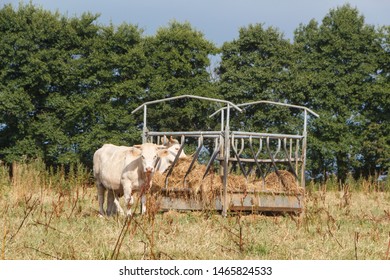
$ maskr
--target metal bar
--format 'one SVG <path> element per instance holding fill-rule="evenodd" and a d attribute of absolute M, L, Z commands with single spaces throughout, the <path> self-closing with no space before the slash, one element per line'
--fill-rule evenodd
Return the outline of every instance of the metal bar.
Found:
<path fill-rule="evenodd" d="M 143 144 L 146 143 L 147 139 L 147 107 L 148 106 L 144 105 L 144 109 L 143 124 L 142 141 Z"/>
<path fill-rule="evenodd" d="M 258 192 L 248 190 L 245 192 L 236 192 L 228 194 L 229 207 L 229 211 L 245 211 L 252 212 L 257 211 L 262 212 L 266 211 L 277 212 L 290 212 L 297 213 L 301 212 L 304 206 L 304 196 L 301 194 L 289 194 L 277 195 L 273 192 L 268 192 L 264 191 Z M 180 188 L 182 189 L 162 189 L 161 192 L 163 195 L 161 199 L 160 210 L 165 211 L 173 209 L 185 211 L 194 211 L 204 210 L 205 203 L 197 199 L 196 195 L 200 195 L 200 193 L 195 194 L 193 198 L 193 190 Z M 220 196 L 216 196 L 208 201 L 208 206 L 210 210 L 224 211 Z M 168 196 L 173 193 L 175 198 L 173 199 Z"/>
<path fill-rule="evenodd" d="M 222 111 L 221 114 L 221 131 L 223 131 L 224 127 L 225 119 L 224 115 L 224 111 Z"/>
<path fill-rule="evenodd" d="M 257 154 L 255 154 L 255 152 L 253 148 L 252 142 L 252 138 L 249 138 L 249 146 L 253 156 L 253 158 L 262 178 L 264 179 L 265 176 L 264 175 L 262 169 L 261 171 L 261 167 L 257 158 Z"/>
<path fill-rule="evenodd" d="M 298 180 L 298 177 L 293 167 L 290 154 L 288 153 L 287 146 L 287 140 L 288 139 L 284 138 L 283 143 L 283 147 L 287 157 L 289 167 L 293 174 L 296 179 Z"/>
<path fill-rule="evenodd" d="M 281 139 L 285 138 L 292 139 L 303 139 L 303 135 L 278 134 L 268 133 L 243 132 L 243 131 L 232 131 L 231 134 L 236 138 L 243 139 L 247 139 L 250 137 L 258 139 L 265 138 Z M 213 137 L 218 137 L 222 135 L 220 134 L 225 134 L 224 131 L 188 131 L 168 132 L 164 132 L 148 131 L 147 134 L 149 136 L 162 136 L 166 135 L 173 136 L 179 136 L 184 135 L 187 137 L 191 136 L 194 137 L 206 136 Z"/>
<path fill-rule="evenodd" d="M 299 151 L 300 141 L 298 138 L 296 141 L 295 157 L 295 162 L 296 170 L 295 170 L 298 175 L 298 161 L 302 160 L 301 159 L 300 157 L 299 159 Z"/>
<path fill-rule="evenodd" d="M 181 136 L 183 135 L 187 137 L 193 136 L 192 137 L 208 136 L 211 138 L 220 137 L 222 132 L 224 131 L 189 131 L 169 132 L 163 132 L 149 131 L 146 133 L 150 136 L 162 136 L 166 135 L 171 136 Z"/>
<path fill-rule="evenodd" d="M 204 174 L 202 178 L 202 180 L 203 180 L 209 171 L 210 168 L 216 157 L 220 152 L 221 143 L 219 143 L 216 147 L 216 148 L 213 153 L 206 167 L 205 173 Z"/>
<path fill-rule="evenodd" d="M 242 162 L 241 162 L 238 154 L 237 151 L 233 145 L 233 143 L 230 144 L 232 144 L 232 148 L 234 155 L 235 153 L 236 159 L 237 161 L 240 167 L 240 168 L 246 179 L 248 179 L 247 176 L 247 174 L 242 164 Z M 232 142 L 233 140 L 235 138 L 232 138 Z"/>
<path fill-rule="evenodd" d="M 184 187 L 186 187 L 186 179 L 189 174 L 190 173 L 193 166 L 198 157 L 201 150 L 203 146 L 203 139 L 202 135 L 199 139 L 199 142 L 198 147 L 195 153 L 188 169 L 184 177 L 183 182 Z"/>
<path fill-rule="evenodd" d="M 260 161 L 258 158 L 263 148 L 263 140 L 261 137 L 259 140 L 259 149 L 255 156 L 257 161 L 260 162 L 264 163 L 266 162 L 260 159 Z M 266 173 L 262 171 L 261 170 L 263 182 L 263 187 L 265 190 L 265 181 Z"/>
<path fill-rule="evenodd" d="M 242 151 L 243 153 L 244 147 L 244 140 L 245 139 L 241 138 L 241 147 L 239 151 L 238 150 L 238 155 L 241 155 Z"/>
<path fill-rule="evenodd" d="M 231 106 L 240 112 L 243 110 L 238 107 L 238 106 L 231 102 L 224 100 L 212 98 L 205 97 L 201 96 L 189 95 L 182 95 L 178 96 L 167 98 L 150 101 L 144 103 L 135 109 L 131 112 L 132 114 L 136 112 L 142 108 L 143 106 L 170 101 L 185 98 L 190 98 L 202 100 L 207 101 L 211 101 L 226 104 L 227 106 Z"/>
<path fill-rule="evenodd" d="M 270 104 L 284 106 L 292 108 L 295 108 L 307 111 L 311 113 L 313 115 L 318 118 L 319 116 L 318 114 L 304 106 L 290 104 L 277 102 L 271 101 L 262 100 L 258 101 L 250 102 L 247 103 L 237 104 L 238 107 L 242 107 L 247 106 L 259 104 Z"/>
<path fill-rule="evenodd" d="M 298 108 L 296 109 L 306 110 L 316 117 L 319 117 L 319 115 L 313 111 L 304 106 L 290 104 L 277 102 L 262 100 L 258 101 L 250 102 L 247 103 L 237 104 L 238 107 L 242 107 L 247 106 L 259 104 L 270 104 L 284 106 L 292 108 Z M 211 115 L 209 116 L 211 117 L 218 113 L 220 111 L 226 109 L 226 107 L 223 107 L 219 109 Z"/>
<path fill-rule="evenodd" d="M 270 159 L 258 159 L 257 157 L 257 161 L 260 163 L 272 163 L 272 160 Z M 244 158 L 240 158 L 241 162 L 244 162 L 255 163 L 255 161 L 254 159 Z M 278 159 L 274 158 L 275 163 L 288 163 L 288 159 Z M 301 162 L 301 159 L 299 158 L 290 158 L 294 161 Z M 235 157 L 231 157 L 230 156 L 229 161 L 236 161 L 236 159 Z M 221 160 L 223 159 L 218 159 Z"/>
<path fill-rule="evenodd" d="M 304 124 L 303 137 L 304 135 L 302 142 L 302 155 L 303 161 L 301 171 L 301 187 L 304 188 L 305 188 L 305 176 L 306 158 L 307 139 L 307 112 L 305 109 L 304 114 Z"/>
<path fill-rule="evenodd" d="M 225 133 L 224 146 L 225 150 L 224 152 L 224 156 L 223 169 L 224 167 L 223 176 L 223 207 L 222 214 L 225 218 L 227 216 L 228 204 L 227 192 L 228 182 L 228 165 L 230 153 L 230 146 L 229 142 L 230 130 L 230 104 L 228 104 L 227 107 L 227 111 L 225 129 Z"/>
<path fill-rule="evenodd" d="M 235 135 L 236 138 L 249 138 L 251 135 L 253 139 L 254 138 L 268 138 L 266 137 L 273 138 L 278 139 L 278 138 L 282 139 L 282 138 L 301 139 L 305 136 L 301 135 L 297 135 L 285 134 L 263 133 L 249 132 L 237 131 L 232 131 L 231 133 Z"/>
<path fill-rule="evenodd" d="M 269 154 L 271 161 L 271 162 L 275 169 L 275 172 L 279 177 L 280 175 L 278 171 L 278 169 L 276 165 L 274 156 L 278 153 L 279 147 L 278 145 L 278 148 L 275 154 L 272 154 L 272 152 L 269 146 L 269 138 L 267 138 L 266 144 L 266 148 Z"/>
<path fill-rule="evenodd" d="M 168 171 L 167 175 L 165 179 L 165 187 L 167 187 L 168 183 L 168 178 L 171 174 L 173 170 L 174 167 L 178 161 L 179 158 L 184 147 L 185 143 L 185 136 L 182 135 L 181 141 L 181 145 L 177 153 L 173 162 Z"/>

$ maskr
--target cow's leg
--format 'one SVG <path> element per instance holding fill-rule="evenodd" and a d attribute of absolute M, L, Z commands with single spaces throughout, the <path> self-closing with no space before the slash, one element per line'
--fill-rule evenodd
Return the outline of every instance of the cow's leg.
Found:
<path fill-rule="evenodd" d="M 145 214 L 146 212 L 146 195 L 144 194 L 142 194 L 141 199 L 141 214 Z"/>
<path fill-rule="evenodd" d="M 108 192 L 108 198 L 107 200 L 110 206 L 107 210 L 108 215 L 114 215 L 118 213 L 122 215 L 124 215 L 124 212 L 120 205 L 119 200 L 119 198 L 115 191 L 112 190 Z"/>
<path fill-rule="evenodd" d="M 105 212 L 104 211 L 104 207 L 105 193 L 106 189 L 105 188 L 102 184 L 98 183 L 97 184 L 98 199 L 99 207 L 99 214 L 102 216 L 104 216 Z"/>
<path fill-rule="evenodd" d="M 116 205 L 114 204 L 115 196 L 114 191 L 112 190 L 108 190 L 107 197 L 107 210 L 106 212 L 108 216 L 110 216 L 116 214 Z"/>
<path fill-rule="evenodd" d="M 127 181 L 128 182 L 123 183 L 124 197 L 125 203 L 127 210 L 127 216 L 131 216 L 131 208 L 134 202 L 133 200 L 132 193 L 132 186 L 131 182 Z"/>
<path fill-rule="evenodd" d="M 145 214 L 146 212 L 146 191 L 148 190 L 141 190 L 141 214 Z M 152 186 L 152 181 L 149 179 L 150 182 L 148 188 L 149 190 Z"/>
<path fill-rule="evenodd" d="M 115 195 L 114 204 L 116 209 L 116 213 L 117 212 L 122 215 L 124 215 L 124 212 L 120 205 L 119 200 L 120 199 L 116 196 Z"/>

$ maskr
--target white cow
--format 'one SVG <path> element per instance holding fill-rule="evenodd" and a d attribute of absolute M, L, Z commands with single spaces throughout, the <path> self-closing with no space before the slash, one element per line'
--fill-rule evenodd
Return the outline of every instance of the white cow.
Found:
<path fill-rule="evenodd" d="M 168 156 L 159 160 L 156 166 L 158 172 L 163 173 L 170 167 L 179 151 L 181 147 L 181 146 L 178 140 L 174 139 L 171 136 L 169 140 L 164 136 L 162 140 L 162 145 L 166 146 L 167 147 L 169 152 Z M 179 156 L 179 158 L 185 158 L 187 157 L 184 151 L 185 150 L 182 150 Z"/>
<path fill-rule="evenodd" d="M 99 206 L 99 212 L 102 216 L 105 213 L 103 208 L 106 190 L 108 190 L 107 205 L 107 215 L 111 215 L 115 213 L 117 209 L 113 209 L 115 197 L 123 195 L 123 191 L 120 185 L 120 179 L 124 166 L 126 153 L 130 152 L 132 148 L 124 146 L 117 146 L 110 144 L 105 144 L 94 153 L 93 162 L 93 171 L 96 182 Z M 119 209 L 121 209 L 118 203 Z"/>
<path fill-rule="evenodd" d="M 128 183 L 126 177 L 130 176 L 131 185 L 140 185 L 133 183 L 136 181 L 131 174 L 132 173 L 129 164 L 135 160 L 139 163 L 143 155 L 142 150 L 146 153 L 152 152 L 153 159 L 154 157 L 153 151 L 157 151 L 156 154 L 163 157 L 157 157 L 158 161 L 157 171 L 163 173 L 170 165 L 173 161 L 180 147 L 177 142 L 170 142 L 170 146 L 167 150 L 155 150 L 161 147 L 153 144 L 148 144 L 142 149 L 142 145 L 138 145 L 134 147 L 118 146 L 110 144 L 105 144 L 95 152 L 93 160 L 93 170 L 98 192 L 99 210 L 100 215 L 104 215 L 104 209 L 105 191 L 108 190 L 106 215 L 113 215 L 118 211 L 123 214 L 123 211 L 119 204 L 118 197 L 125 195 L 125 189 L 122 183 L 127 187 L 125 199 L 127 204 L 132 201 L 130 196 L 133 189 L 129 192 Z M 152 172 L 148 174 L 144 172 L 142 175 L 148 175 L 148 178 L 142 177 L 144 179 L 152 178 Z M 186 157 L 183 151 L 179 157 Z M 130 166 L 135 167 L 135 162 Z M 145 205 L 141 206 L 145 211 Z M 134 190 L 139 190 L 136 186 Z M 154 170 L 154 164 L 153 168 L 148 170 Z M 122 181 L 122 174 L 124 176 Z M 125 172 L 128 174 L 123 174 Z"/>
<path fill-rule="evenodd" d="M 139 191 L 141 199 L 142 213 L 146 213 L 146 197 L 145 195 L 152 185 L 152 178 L 155 171 L 155 167 L 159 158 L 167 157 L 169 153 L 167 149 L 159 150 L 162 147 L 151 143 L 147 143 L 140 145 L 135 145 L 131 153 L 127 155 L 125 161 L 126 163 L 121 176 L 121 184 L 127 210 L 127 215 L 131 215 L 131 207 L 133 203 L 132 191 Z"/>

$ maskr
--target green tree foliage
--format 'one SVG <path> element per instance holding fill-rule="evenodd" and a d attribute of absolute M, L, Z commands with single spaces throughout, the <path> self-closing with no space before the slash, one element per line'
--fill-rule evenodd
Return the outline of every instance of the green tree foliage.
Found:
<path fill-rule="evenodd" d="M 138 115 L 132 115 L 131 111 L 143 102 L 148 100 L 186 94 L 195 94 L 207 96 L 215 95 L 214 85 L 210 84 L 210 78 L 207 68 L 210 64 L 208 55 L 216 53 L 216 47 L 205 39 L 201 33 L 195 30 L 187 23 L 172 22 L 168 27 L 160 29 L 155 36 L 143 37 L 142 32 L 138 27 L 128 24 L 101 26 L 95 23 L 99 16 L 86 13 L 78 18 L 69 18 L 37 8 L 30 3 L 15 9 L 10 5 L 5 5 L 0 11 L 0 35 L 2 39 L 0 44 L 0 147 L 1 159 L 11 162 L 25 156 L 29 158 L 41 157 L 50 165 L 63 164 L 68 165 L 74 162 L 82 162 L 91 166 L 93 152 L 104 143 L 132 145 L 141 141 L 139 126 L 143 119 Z M 167 130 L 190 128 L 200 129 L 208 118 L 204 116 L 209 104 L 195 101 L 181 100 L 171 104 L 164 104 L 162 108 L 150 111 L 149 122 L 152 129 Z"/>
<path fill-rule="evenodd" d="M 319 113 L 320 119 L 310 119 L 309 160 L 308 168 L 314 176 L 323 173 L 337 173 L 342 181 L 349 171 L 365 176 L 390 168 L 390 26 L 376 28 L 366 24 L 362 15 L 349 5 L 330 10 L 320 24 L 314 20 L 297 28 L 292 44 L 275 28 L 266 28 L 261 24 L 254 24 L 240 29 L 238 38 L 224 44 L 220 51 L 189 23 L 171 22 L 151 36 L 143 36 L 143 31 L 136 26 L 128 24 L 102 26 L 95 23 L 99 16 L 87 13 L 78 17 L 70 18 L 38 8 L 31 4 L 21 5 L 16 9 L 6 4 L 0 10 L 0 159 L 10 162 L 24 158 L 43 158 L 48 165 L 70 165 L 80 162 L 91 166 L 93 152 L 104 143 L 132 145 L 141 141 L 142 113 L 132 115 L 131 111 L 146 101 L 189 94 L 221 98 L 237 103 L 261 100 L 269 100 L 304 105 Z M 218 128 L 218 120 L 207 117 L 219 107 L 209 102 L 187 99 L 181 99 L 148 107 L 148 129 L 162 131 L 205 130 Z M 232 109 L 232 129 L 267 132 L 302 133 L 302 111 L 267 105 L 257 105 L 245 108 L 245 113 L 238 114 Z M 212 78 L 209 69 L 212 54 L 222 58 L 217 70 L 217 78 Z"/>
<path fill-rule="evenodd" d="M 189 23 L 180 23 L 173 20 L 167 27 L 163 27 L 156 31 L 156 35 L 146 38 L 145 43 L 145 52 L 148 59 L 148 64 L 145 70 L 145 79 L 146 83 L 145 92 L 145 99 L 146 101 L 190 94 L 202 96 L 215 97 L 216 95 L 215 85 L 210 82 L 210 74 L 207 70 L 210 64 L 210 60 L 209 56 L 217 52 L 216 47 L 210 42 L 205 39 L 202 33 L 192 28 Z M 201 130 L 210 125 L 208 117 L 214 110 L 209 103 L 197 100 L 179 99 L 179 100 L 159 105 L 151 106 L 148 115 L 150 116 L 149 129 L 154 130 L 166 131 Z"/>
<path fill-rule="evenodd" d="M 0 138 L 1 150 L 6 160 L 11 161 L 23 155 L 34 157 L 54 154 L 51 141 L 55 140 L 59 146 L 66 145 L 67 137 L 61 129 L 62 121 L 57 118 L 53 102 L 58 91 L 66 85 L 65 81 L 57 82 L 67 75 L 68 69 L 63 66 L 73 59 L 60 49 L 72 50 L 75 36 L 67 27 L 67 23 L 57 15 L 29 6 L 23 7 L 16 11 L 10 6 L 5 6 L 0 12 L 1 43 L 0 92 L 0 122 L 2 126 Z M 45 138 L 40 144 L 39 138 Z"/>
<path fill-rule="evenodd" d="M 377 164 L 381 163 L 379 157 L 386 141 L 382 138 L 386 133 L 379 121 L 383 120 L 383 115 L 376 119 L 374 115 L 385 113 L 386 108 L 382 104 L 385 88 L 382 80 L 386 74 L 381 73 L 384 64 L 378 58 L 384 56 L 380 37 L 373 26 L 365 24 L 363 16 L 355 9 L 347 5 L 330 11 L 324 18 L 321 25 L 313 20 L 307 26 L 301 25 L 295 33 L 295 46 L 300 52 L 297 68 L 296 91 L 301 93 L 302 102 L 319 113 L 321 117 L 313 122 L 310 154 L 313 173 L 330 172 L 336 171 L 341 181 L 345 180 L 348 172 L 355 170 L 362 165 L 371 166 L 367 172 L 372 172 Z M 382 144 L 366 144 L 374 141 L 369 137 L 378 139 Z"/>
<path fill-rule="evenodd" d="M 363 119 L 361 132 L 357 137 L 361 138 L 361 155 L 357 169 L 363 175 L 371 174 L 375 171 L 379 172 L 390 169 L 390 26 L 381 28 L 378 41 L 380 41 L 381 49 L 376 55 L 378 65 L 377 70 L 372 80 L 372 88 L 370 94 L 365 101 L 363 110 L 362 111 Z"/>
<path fill-rule="evenodd" d="M 222 47 L 222 60 L 218 72 L 220 76 L 219 86 L 221 94 L 224 98 L 238 104 L 251 101 L 266 100 L 281 102 L 290 102 L 291 92 L 289 84 L 291 80 L 290 69 L 292 61 L 292 54 L 291 45 L 287 39 L 284 39 L 282 34 L 277 30 L 271 27 L 266 29 L 260 24 L 256 24 L 240 29 L 239 38 L 230 42 L 225 43 Z M 291 114 L 299 114 L 299 111 L 290 112 L 284 108 L 263 104 L 246 108 L 245 114 L 239 113 L 235 115 L 234 120 L 232 124 L 233 128 L 251 131 L 283 132 L 285 133 L 296 130 L 294 123 L 296 119 L 291 119 Z"/>
<path fill-rule="evenodd" d="M 79 161 L 90 163 L 93 151 L 105 142 L 122 143 L 133 143 L 139 136 L 129 111 L 142 88 L 142 82 L 137 78 L 146 61 L 141 46 L 141 31 L 134 26 L 123 24 L 116 29 L 112 26 L 100 27 L 94 23 L 98 16 L 87 13 L 78 18 L 67 18 L 30 5 L 21 5 L 16 11 L 9 4 L 0 9 L 0 35 L 2 39 L 0 49 L 0 151 L 2 158 L 9 162 L 17 159 L 24 155 L 31 157 L 42 157 L 50 164 L 68 164 Z"/>

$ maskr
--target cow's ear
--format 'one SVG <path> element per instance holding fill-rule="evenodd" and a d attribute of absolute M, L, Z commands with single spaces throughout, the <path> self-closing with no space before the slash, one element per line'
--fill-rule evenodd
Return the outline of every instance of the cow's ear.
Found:
<path fill-rule="evenodd" d="M 179 144 L 179 142 L 176 138 L 175 140 L 171 135 L 170 137 L 170 141 L 169 139 L 170 145 Z"/>
<path fill-rule="evenodd" d="M 135 148 L 141 149 L 142 145 L 141 144 L 137 144 L 132 146 Z"/>
<path fill-rule="evenodd" d="M 131 155 L 135 157 L 137 157 L 141 155 L 142 151 L 140 149 L 132 147 L 132 148 L 129 149 L 130 156 Z"/>
<path fill-rule="evenodd" d="M 169 155 L 169 151 L 166 149 L 162 149 L 164 150 L 159 150 L 158 153 L 157 153 L 160 158 L 165 157 Z"/>

